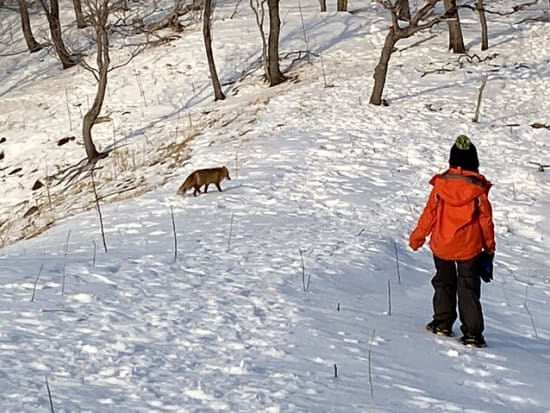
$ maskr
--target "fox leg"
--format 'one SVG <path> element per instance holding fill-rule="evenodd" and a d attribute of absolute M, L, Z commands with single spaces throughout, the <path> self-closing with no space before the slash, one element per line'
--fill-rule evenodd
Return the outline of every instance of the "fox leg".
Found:
<path fill-rule="evenodd" d="M 196 196 L 201 193 L 200 188 L 200 186 L 196 185 L 195 184 L 194 189 L 193 195 Z"/>
<path fill-rule="evenodd" d="M 222 192 L 222 191 L 221 187 L 219 183 L 215 183 L 216 187 L 217 187 L 218 191 Z"/>
<path fill-rule="evenodd" d="M 204 194 L 205 193 L 207 193 L 208 188 L 209 184 L 205 184 Z"/>

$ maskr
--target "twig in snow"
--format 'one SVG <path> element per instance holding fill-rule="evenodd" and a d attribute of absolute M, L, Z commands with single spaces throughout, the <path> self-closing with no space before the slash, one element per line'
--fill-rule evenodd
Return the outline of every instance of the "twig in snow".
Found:
<path fill-rule="evenodd" d="M 327 88 L 334 87 L 334 85 L 333 84 L 329 84 L 327 83 L 327 79 L 325 70 L 324 63 L 322 55 L 320 57 L 321 61 L 321 65 L 323 78 L 324 82 L 324 87 Z"/>
<path fill-rule="evenodd" d="M 96 244 L 94 240 L 92 240 L 93 246 L 93 257 L 92 266 L 95 267 L 96 259 Z"/>
<path fill-rule="evenodd" d="M 94 177 L 94 170 L 92 167 L 91 172 L 91 174 L 92 186 L 95 198 L 96 206 L 98 212 L 100 224 L 101 234 L 105 252 L 107 253 L 108 251 L 106 243 L 104 228 L 102 215 L 100 206 L 97 192 Z"/>
<path fill-rule="evenodd" d="M 34 301 L 36 294 L 36 290 L 38 281 L 40 276 L 43 269 L 44 264 L 41 264 L 41 266 L 37 275 L 34 282 L 33 291 L 31 298 L 31 302 L 35 302 Z"/>
<path fill-rule="evenodd" d="M 174 260 L 177 261 L 178 246 L 177 243 L 177 235 L 175 221 L 174 215 L 173 208 L 174 207 L 170 206 L 171 216 L 173 233 L 174 241 Z"/>
<path fill-rule="evenodd" d="M 486 85 L 486 84 L 488 77 L 487 75 L 483 75 L 482 83 L 479 90 L 477 99 L 477 103 L 476 107 L 475 114 L 472 120 L 474 122 L 478 122 L 480 109 L 482 98 L 483 91 Z"/>
<path fill-rule="evenodd" d="M 229 252 L 231 247 L 232 231 L 233 227 L 234 214 L 232 212 L 231 216 L 230 225 L 230 229 L 228 241 L 228 247 L 227 251 Z"/>
<path fill-rule="evenodd" d="M 52 203 L 50 190 L 49 185 L 50 185 L 48 173 L 48 166 L 47 161 L 46 159 L 45 166 L 45 181 L 46 191 L 48 199 L 48 203 L 51 211 L 52 208 Z"/>
<path fill-rule="evenodd" d="M 178 131 L 179 123 L 180 113 L 179 111 L 177 117 L 176 121 L 175 136 L 175 141 L 177 144 L 178 138 Z"/>
<path fill-rule="evenodd" d="M 337 364 L 334 364 L 334 377 L 335 379 L 338 378 L 338 371 Z"/>
<path fill-rule="evenodd" d="M 301 3 L 302 2 L 298 1 L 298 4 L 301 22 L 302 26 L 304 41 L 305 42 L 306 50 L 309 49 L 308 39 L 305 26 L 302 9 Z"/>
<path fill-rule="evenodd" d="M 238 163 L 239 149 L 238 147 L 235 156 L 235 175 L 237 179 L 238 177 L 239 170 L 238 166 Z"/>
<path fill-rule="evenodd" d="M 409 208 L 411 212 L 412 217 L 416 216 L 415 215 L 413 208 L 408 195 L 407 192 L 404 192 L 404 194 L 406 198 Z"/>
<path fill-rule="evenodd" d="M 45 378 L 48 395 L 50 405 L 50 409 L 51 413 L 55 413 L 54 406 L 53 407 L 53 402 L 49 385 L 47 375 Z"/>
<path fill-rule="evenodd" d="M 311 274 L 310 274 L 306 277 L 305 269 L 305 265 L 303 256 L 303 252 L 301 248 L 299 250 L 301 259 L 302 271 L 302 277 L 303 289 L 304 291 L 308 291 L 310 286 Z"/>
<path fill-rule="evenodd" d="M 147 103 L 144 90 L 142 86 L 141 79 L 139 72 L 136 69 L 134 73 L 137 81 L 139 92 L 143 99 L 145 107 L 147 107 Z"/>
<path fill-rule="evenodd" d="M 65 287 L 66 275 L 66 258 L 68 251 L 69 242 L 71 231 L 72 230 L 69 230 L 67 235 L 66 242 L 64 250 L 64 263 L 63 270 L 62 289 L 62 296 L 64 296 Z"/>
<path fill-rule="evenodd" d="M 369 383 L 371 399 L 374 404 L 374 392 L 373 388 L 372 369 L 372 353 L 371 349 L 375 334 L 375 328 L 372 333 L 371 338 L 369 342 L 368 355 L 368 371 Z"/>
<path fill-rule="evenodd" d="M 69 105 L 68 91 L 66 86 L 65 88 L 66 105 L 67 113 L 68 111 L 69 123 L 69 130 L 72 131 L 72 122 L 70 110 Z"/>
<path fill-rule="evenodd" d="M 388 280 L 388 315 L 391 316 L 392 314 L 392 309 L 391 292 L 391 282 L 392 281 Z"/>
<path fill-rule="evenodd" d="M 527 305 L 527 300 L 528 286 L 527 284 L 525 288 L 525 293 L 524 302 L 523 304 L 526 311 L 530 319 L 534 332 L 535 338 L 538 338 L 538 335 L 535 323 L 532 315 Z"/>
<path fill-rule="evenodd" d="M 398 250 L 398 246 L 396 241 L 394 241 L 394 247 L 396 263 L 396 267 L 398 280 L 398 284 L 401 284 L 400 270 L 399 259 Z"/>

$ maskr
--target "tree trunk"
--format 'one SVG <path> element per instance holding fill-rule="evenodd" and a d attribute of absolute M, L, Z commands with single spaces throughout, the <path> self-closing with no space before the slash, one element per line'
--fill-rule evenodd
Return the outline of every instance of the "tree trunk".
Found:
<path fill-rule="evenodd" d="M 88 160 L 92 162 L 107 155 L 98 152 L 92 138 L 92 128 L 101 111 L 105 96 L 107 85 L 110 62 L 109 49 L 109 40 L 107 30 L 107 23 L 109 10 L 108 7 L 108 0 L 99 0 L 102 4 L 98 8 L 92 22 L 96 34 L 97 52 L 97 74 L 98 84 L 95 98 L 93 104 L 85 115 L 83 121 L 83 139 Z"/>
<path fill-rule="evenodd" d="M 78 62 L 68 51 L 65 46 L 63 41 L 59 16 L 59 5 L 57 0 L 40 0 L 41 3 L 46 13 L 53 44 L 60 59 L 64 69 L 66 69 L 76 65 Z M 49 7 L 47 3 L 49 1 Z"/>
<path fill-rule="evenodd" d="M 347 0 L 337 0 L 337 11 L 347 11 Z"/>
<path fill-rule="evenodd" d="M 30 19 L 26 2 L 26 0 L 18 0 L 19 7 L 22 27 L 23 32 L 27 47 L 30 53 L 33 53 L 42 49 L 44 47 L 36 41 L 33 35 L 31 27 Z"/>
<path fill-rule="evenodd" d="M 386 37 L 380 57 L 379 62 L 375 69 L 373 77 L 374 77 L 374 84 L 372 93 L 370 99 L 370 103 L 376 105 L 382 105 L 382 95 L 386 80 L 389 62 L 395 45 L 398 39 L 394 32 L 393 28 L 390 28 Z"/>
<path fill-rule="evenodd" d="M 270 20 L 269 25 L 268 52 L 267 60 L 268 70 L 266 74 L 270 86 L 274 86 L 283 82 L 286 80 L 280 70 L 279 59 L 279 42 L 280 28 L 279 5 L 279 0 L 268 0 L 268 4 Z"/>
<path fill-rule="evenodd" d="M 327 11 L 326 0 L 319 0 L 320 4 L 320 10 L 321 12 L 325 12 Z"/>
<path fill-rule="evenodd" d="M 476 0 L 475 5 L 476 9 L 478 10 L 480 21 L 482 36 L 481 50 L 484 51 L 489 48 L 488 41 L 488 33 L 487 22 L 485 13 L 483 0 Z"/>
<path fill-rule="evenodd" d="M 78 28 L 83 28 L 87 27 L 87 24 L 83 14 L 81 0 L 73 0 L 73 2 L 75 14 L 77 25 Z"/>
<path fill-rule="evenodd" d="M 398 0 L 396 6 L 396 11 L 398 19 L 404 21 L 410 21 L 411 16 L 410 15 L 410 9 L 409 0 Z"/>
<path fill-rule="evenodd" d="M 453 52 L 457 54 L 466 52 L 465 48 L 456 4 L 456 0 L 444 0 L 444 4 L 446 12 L 445 13 L 449 18 L 447 21 L 449 33 L 449 50 L 453 50 Z"/>
<path fill-rule="evenodd" d="M 212 49 L 211 25 L 212 7 L 212 0 L 204 0 L 203 27 L 203 35 L 204 39 L 207 58 L 214 91 L 215 99 L 216 101 L 225 99 L 225 95 L 223 93 L 217 73 Z"/>

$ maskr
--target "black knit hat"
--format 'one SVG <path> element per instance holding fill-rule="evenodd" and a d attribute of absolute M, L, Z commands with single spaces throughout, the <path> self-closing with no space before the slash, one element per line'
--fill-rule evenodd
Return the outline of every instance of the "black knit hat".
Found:
<path fill-rule="evenodd" d="M 476 147 L 474 145 L 466 135 L 459 135 L 451 149 L 449 160 L 449 165 L 452 167 L 460 167 L 464 170 L 478 172 L 479 164 Z"/>

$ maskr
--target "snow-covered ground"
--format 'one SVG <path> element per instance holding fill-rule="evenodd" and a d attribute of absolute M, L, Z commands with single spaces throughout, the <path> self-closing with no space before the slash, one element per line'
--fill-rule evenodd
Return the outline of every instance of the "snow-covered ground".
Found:
<path fill-rule="evenodd" d="M 127 66 L 112 72 L 104 112 L 112 121 L 93 128 L 99 148 L 119 147 L 98 164 L 96 175 L 107 248 L 103 245 L 90 177 L 84 174 L 69 182 L 63 170 L 85 158 L 80 139 L 80 117 L 95 93 L 93 77 L 79 67 L 63 71 L 52 51 L 26 55 L 17 14 L 0 8 L 0 118 L 1 184 L 0 217 L 0 411 L 5 412 L 50 412 L 46 377 L 56 412 L 421 412 L 550 412 L 550 398 L 546 382 L 550 368 L 549 171 L 539 172 L 532 162 L 549 163 L 550 130 L 531 127 L 532 123 L 550 124 L 550 25 L 518 22 L 546 11 L 541 3 L 509 16 L 489 14 L 490 50 L 481 53 L 477 17 L 471 10 L 460 9 L 469 57 L 449 54 L 445 24 L 396 45 L 385 93 L 390 107 L 369 106 L 372 78 L 389 20 L 379 5 L 350 2 L 351 13 L 319 13 L 317 0 L 282 6 L 281 54 L 307 50 L 317 55 L 291 71 L 294 81 L 269 89 L 261 84 L 261 69 L 234 83 L 257 62 L 261 45 L 248 3 L 219 2 L 214 25 L 215 58 L 228 99 L 214 104 L 199 26 L 186 29 L 178 40 L 147 50 Z M 431 314 L 433 262 L 428 248 L 412 254 L 406 242 L 429 192 L 428 178 L 445 168 L 455 136 L 468 133 L 478 148 L 482 172 L 495 185 L 491 191 L 497 238 L 495 281 L 481 286 L 488 349 L 467 349 L 452 339 L 433 337 L 423 329 Z M 228 166 L 233 180 L 222 182 L 223 192 L 178 197 L 174 192 L 193 169 L 221 165 Z M 471 121 L 483 75 L 488 75 L 478 124 Z M 71 46 L 89 44 L 66 25 Z M 56 174 L 56 178 L 39 190 L 30 190 L 35 181 Z M 499 11 L 511 11 L 513 1 L 489 5 Z M 35 13 L 36 37 L 45 33 Z M 126 49 L 114 47 L 114 58 L 122 59 Z M 77 138 L 59 147 L 58 140 L 69 135 Z M 296 55 L 283 59 L 284 69 Z M 34 205 L 38 211 L 23 218 Z"/>

